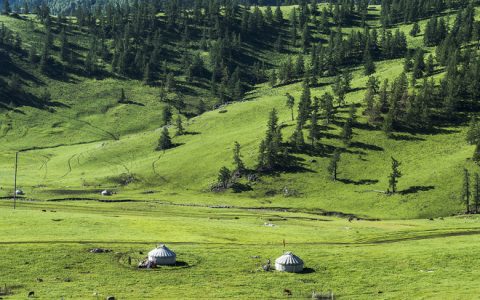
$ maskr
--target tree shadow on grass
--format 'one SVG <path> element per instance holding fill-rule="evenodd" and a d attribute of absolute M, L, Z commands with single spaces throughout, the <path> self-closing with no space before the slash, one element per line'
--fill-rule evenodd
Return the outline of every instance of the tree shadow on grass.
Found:
<path fill-rule="evenodd" d="M 435 189 L 435 186 L 412 186 L 405 190 L 398 192 L 402 195 L 415 194 L 419 192 L 428 191 Z"/>
<path fill-rule="evenodd" d="M 144 107 L 145 105 L 145 104 L 137 102 L 130 100 L 123 100 L 125 101 L 120 101 L 117 103 L 122 104 L 128 104 L 133 105 L 140 106 Z"/>
<path fill-rule="evenodd" d="M 367 144 L 360 142 L 353 142 L 352 144 L 351 142 L 351 147 L 358 148 L 365 150 L 379 151 L 383 151 L 385 150 L 381 147 L 375 145 Z"/>
<path fill-rule="evenodd" d="M 336 180 L 345 184 L 360 185 L 370 185 L 375 184 L 379 182 L 379 180 L 366 179 L 358 180 L 358 181 L 347 179 L 338 179 Z"/>
<path fill-rule="evenodd" d="M 406 135 L 399 134 L 395 134 L 390 137 L 394 140 L 399 141 L 425 141 L 425 139 L 419 137 Z"/>
<path fill-rule="evenodd" d="M 232 187 L 231 187 L 234 193 L 240 193 L 244 192 L 251 191 L 253 190 L 251 186 L 250 185 L 236 182 L 236 183 L 233 184 Z"/>
<path fill-rule="evenodd" d="M 185 130 L 184 135 L 197 135 L 201 134 L 200 132 L 192 131 L 186 131 Z"/>

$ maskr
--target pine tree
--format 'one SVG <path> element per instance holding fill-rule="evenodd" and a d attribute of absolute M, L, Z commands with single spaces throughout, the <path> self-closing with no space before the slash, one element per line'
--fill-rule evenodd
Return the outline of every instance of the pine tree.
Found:
<path fill-rule="evenodd" d="M 347 147 L 350 146 L 353 134 L 352 125 L 352 120 L 350 119 L 348 119 L 344 124 L 342 131 L 341 136 L 343 142 Z"/>
<path fill-rule="evenodd" d="M 414 59 L 413 68 L 413 75 L 412 75 L 414 79 L 418 79 L 422 77 L 425 70 L 424 54 L 422 49 L 418 48 L 415 55 Z"/>
<path fill-rule="evenodd" d="M 305 144 L 305 142 L 302 127 L 300 123 L 297 123 L 297 126 L 290 139 L 293 147 L 295 149 L 298 151 L 300 151 L 304 148 Z"/>
<path fill-rule="evenodd" d="M 426 65 L 425 66 L 425 70 L 427 74 L 429 76 L 433 74 L 434 70 L 434 63 L 433 56 L 430 54 L 427 59 Z"/>
<path fill-rule="evenodd" d="M 466 169 L 464 169 L 464 178 L 463 183 L 462 198 L 465 202 L 466 208 L 466 212 L 467 214 L 470 213 L 470 198 L 471 194 L 470 189 L 470 175 L 468 170 Z"/>
<path fill-rule="evenodd" d="M 143 83 L 146 85 L 150 85 L 152 83 L 153 79 L 153 77 L 151 69 L 151 64 L 149 63 L 147 63 L 144 69 L 143 79 Z"/>
<path fill-rule="evenodd" d="M 397 189 L 398 179 L 402 177 L 402 173 L 399 169 L 401 163 L 396 160 L 395 158 L 391 157 L 391 172 L 389 176 L 389 192 L 393 194 L 397 193 Z"/>
<path fill-rule="evenodd" d="M 388 138 L 392 137 L 393 127 L 393 115 L 392 111 L 389 111 L 385 117 L 384 120 L 382 127 L 382 129 Z"/>
<path fill-rule="evenodd" d="M 478 173 L 475 173 L 474 178 L 474 184 L 473 199 L 475 207 L 475 213 L 477 214 L 479 213 L 480 201 L 480 178 Z"/>
<path fill-rule="evenodd" d="M 157 148 L 157 150 L 162 150 L 164 151 L 168 149 L 172 148 L 173 145 L 167 127 L 163 127 L 163 128 L 159 141 Z"/>
<path fill-rule="evenodd" d="M 62 61 L 67 62 L 70 57 L 69 46 L 69 45 L 66 32 L 64 31 L 66 30 L 62 30 L 60 40 L 61 38 L 60 58 L 61 56 Z"/>
<path fill-rule="evenodd" d="M 235 140 L 233 154 L 233 159 L 236 169 L 234 170 L 241 173 L 245 171 L 245 166 L 242 160 L 241 152 L 241 148 L 240 144 L 236 141 Z"/>
<path fill-rule="evenodd" d="M 335 181 L 337 180 L 338 172 L 338 166 L 341 156 L 341 152 L 337 149 L 336 149 L 333 154 L 330 160 L 329 166 L 328 167 L 328 171 L 330 175 L 331 180 Z"/>
<path fill-rule="evenodd" d="M 270 112 L 265 139 L 260 144 L 258 160 L 257 167 L 260 171 L 271 171 L 277 166 L 281 164 L 282 152 L 284 152 L 282 145 L 282 140 L 281 129 L 278 125 L 278 117 L 276 109 L 274 109 Z"/>
<path fill-rule="evenodd" d="M 164 125 L 168 125 L 171 122 L 173 114 L 172 113 L 172 109 L 170 105 L 168 105 L 163 108 L 162 115 L 164 123 Z"/>
<path fill-rule="evenodd" d="M 277 75 L 275 70 L 272 70 L 269 77 L 269 82 L 271 87 L 274 87 L 277 83 Z"/>
<path fill-rule="evenodd" d="M 418 23 L 419 22 L 415 22 L 412 27 L 411 31 L 408 33 L 413 37 L 418 36 L 416 35 L 420 33 L 420 27 Z"/>
<path fill-rule="evenodd" d="M 231 179 L 231 172 L 228 168 L 224 166 L 219 170 L 218 179 L 218 184 L 221 188 L 226 189 L 229 187 Z"/>
<path fill-rule="evenodd" d="M 341 75 L 337 75 L 335 78 L 333 88 L 332 86 L 333 91 L 337 98 L 338 105 L 340 106 L 344 105 L 345 101 L 346 90 L 345 86 L 344 81 Z"/>
<path fill-rule="evenodd" d="M 311 108 L 311 94 L 309 84 L 307 79 L 303 83 L 303 89 L 301 97 L 298 106 L 298 114 L 297 118 L 299 126 L 303 128 L 307 121 L 308 120 Z"/>
<path fill-rule="evenodd" d="M 363 62 L 364 62 L 364 73 L 366 76 L 370 76 L 370 75 L 375 73 L 375 69 L 376 69 L 375 65 L 369 51 L 367 51 L 369 50 L 365 51 Z"/>
<path fill-rule="evenodd" d="M 184 135 L 185 133 L 185 131 L 183 125 L 182 120 L 180 116 L 177 116 L 176 121 L 176 130 L 177 128 L 176 135 L 179 136 Z"/>
<path fill-rule="evenodd" d="M 287 108 L 291 110 L 291 120 L 294 121 L 294 112 L 293 110 L 295 102 L 295 98 L 288 93 L 286 95 L 287 98 L 286 103 Z"/>
<path fill-rule="evenodd" d="M 322 95 L 320 99 L 321 107 L 323 111 L 326 124 L 330 124 L 334 119 L 335 115 L 335 111 L 333 105 L 333 96 L 329 93 L 328 92 L 323 95 Z"/>
<path fill-rule="evenodd" d="M 283 18 L 283 14 L 281 9 L 280 6 L 277 6 L 275 10 L 274 17 L 276 23 L 278 24 L 282 24 L 284 19 Z"/>
<path fill-rule="evenodd" d="M 119 97 L 118 103 L 126 103 L 127 100 L 124 89 L 122 88 L 121 87 L 120 99 Z"/>
<path fill-rule="evenodd" d="M 311 141 L 312 147 L 316 148 L 315 147 L 317 143 L 320 138 L 320 127 L 318 123 L 318 120 L 317 113 L 315 110 L 311 115 L 311 124 L 309 130 L 309 138 Z"/>
<path fill-rule="evenodd" d="M 203 114 L 206 110 L 205 104 L 204 100 L 200 99 L 197 107 L 197 113 L 198 115 Z"/>

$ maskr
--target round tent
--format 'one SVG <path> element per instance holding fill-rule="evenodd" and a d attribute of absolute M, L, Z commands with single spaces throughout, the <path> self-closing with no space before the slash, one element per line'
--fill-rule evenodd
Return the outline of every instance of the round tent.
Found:
<path fill-rule="evenodd" d="M 148 260 L 155 263 L 157 265 L 174 265 L 176 262 L 176 254 L 164 245 L 160 245 L 155 249 L 154 249 L 148 253 Z"/>
<path fill-rule="evenodd" d="M 298 273 L 303 271 L 304 263 L 302 259 L 295 255 L 291 252 L 286 252 L 285 254 L 275 260 L 275 267 L 277 271 Z"/>

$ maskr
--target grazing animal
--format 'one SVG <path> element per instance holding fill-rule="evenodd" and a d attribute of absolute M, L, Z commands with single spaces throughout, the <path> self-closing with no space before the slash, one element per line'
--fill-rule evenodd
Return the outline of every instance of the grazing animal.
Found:
<path fill-rule="evenodd" d="M 28 298 L 34 297 L 35 294 L 34 291 L 30 291 L 28 294 Z"/>
<path fill-rule="evenodd" d="M 46 212 L 45 208 L 43 211 L 42 209 L 42 212 Z"/>
<path fill-rule="evenodd" d="M 36 282 L 43 282 L 43 280 L 44 279 L 40 278 L 35 279 L 38 281 Z"/>
<path fill-rule="evenodd" d="M 291 290 L 287 289 L 284 289 L 283 291 L 284 295 L 288 296 L 292 296 L 292 294 Z"/>
<path fill-rule="evenodd" d="M 109 296 L 105 299 L 108 300 L 114 300 L 117 299 L 113 296 Z"/>

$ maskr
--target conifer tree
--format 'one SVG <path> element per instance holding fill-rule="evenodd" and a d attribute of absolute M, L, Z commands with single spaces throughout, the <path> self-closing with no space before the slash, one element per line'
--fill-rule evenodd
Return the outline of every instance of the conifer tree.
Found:
<path fill-rule="evenodd" d="M 298 114 L 297 118 L 299 126 L 303 128 L 307 121 L 309 117 L 311 106 L 311 95 L 308 80 L 303 81 L 303 89 L 301 97 L 298 106 Z"/>
<path fill-rule="evenodd" d="M 120 99 L 119 97 L 118 103 L 126 103 L 127 100 L 124 89 L 122 88 L 121 87 Z"/>
<path fill-rule="evenodd" d="M 270 112 L 267 126 L 267 130 L 265 138 L 260 145 L 258 162 L 257 166 L 259 170 L 263 171 L 267 171 L 272 170 L 281 163 L 281 154 L 283 151 L 281 141 L 282 143 L 282 139 L 281 130 L 278 125 L 278 117 L 276 109 L 274 109 Z"/>
<path fill-rule="evenodd" d="M 304 148 L 305 144 L 305 142 L 302 127 L 300 123 L 297 123 L 297 126 L 290 139 L 293 147 L 295 149 L 298 151 L 300 151 Z"/>
<path fill-rule="evenodd" d="M 347 147 L 350 146 L 353 134 L 352 125 L 352 121 L 351 119 L 347 119 L 347 120 L 344 124 L 342 131 L 341 136 L 343 142 Z"/>
<path fill-rule="evenodd" d="M 419 22 L 415 22 L 412 27 L 411 31 L 408 33 L 413 37 L 418 36 L 416 35 L 420 33 L 420 27 L 418 23 Z"/>
<path fill-rule="evenodd" d="M 429 76 L 433 74 L 434 70 L 434 63 L 433 56 L 430 54 L 427 59 L 426 65 L 425 66 L 425 70 L 427 74 Z"/>
<path fill-rule="evenodd" d="M 168 149 L 172 148 L 173 145 L 167 127 L 163 127 L 163 128 L 159 141 L 157 148 L 157 150 L 162 150 L 164 151 Z"/>
<path fill-rule="evenodd" d="M 392 137 L 393 127 L 393 115 L 392 111 L 389 111 L 386 115 L 383 122 L 382 129 L 388 138 Z"/>
<path fill-rule="evenodd" d="M 66 32 L 65 33 L 65 28 L 63 31 L 62 29 L 60 40 L 61 38 L 60 58 L 61 56 L 62 61 L 67 62 L 68 59 L 70 58 L 69 45 Z"/>
<path fill-rule="evenodd" d="M 395 158 L 391 157 L 391 172 L 389 176 L 389 192 L 393 194 L 395 194 L 397 191 L 398 179 L 402 177 L 402 174 L 399 168 L 401 164 Z"/>
<path fill-rule="evenodd" d="M 364 64 L 364 73 L 367 77 L 368 76 L 372 74 L 375 73 L 375 65 L 371 56 L 370 52 L 367 50 L 366 49 L 363 60 Z"/>
<path fill-rule="evenodd" d="M 314 149 L 317 143 L 320 138 L 320 127 L 318 123 L 318 118 L 317 113 L 315 110 L 311 115 L 311 124 L 309 130 L 309 139 L 311 140 L 311 144 Z"/>
<path fill-rule="evenodd" d="M 269 82 L 271 87 L 274 87 L 277 83 L 277 74 L 275 70 L 272 70 L 269 77 Z"/>
<path fill-rule="evenodd" d="M 173 114 L 172 113 L 172 109 L 170 105 L 168 105 L 163 108 L 162 115 L 164 123 L 164 125 L 168 125 L 171 122 Z"/>
<path fill-rule="evenodd" d="M 185 130 L 184 129 L 182 120 L 180 116 L 177 116 L 176 121 L 176 130 L 177 128 L 176 135 L 179 136 L 183 135 L 185 134 Z"/>
<path fill-rule="evenodd" d="M 470 187 L 470 175 L 468 170 L 466 169 L 464 169 L 463 189 L 462 192 L 462 198 L 465 202 L 466 208 L 466 212 L 467 214 L 470 213 L 470 198 L 471 194 Z"/>
<path fill-rule="evenodd" d="M 224 166 L 219 170 L 218 179 L 217 183 L 221 188 L 226 189 L 228 188 L 231 180 L 231 172 L 228 168 Z"/>
<path fill-rule="evenodd" d="M 474 182 L 473 199 L 475 207 L 475 211 L 473 211 L 477 214 L 479 213 L 480 203 L 480 178 L 478 173 L 475 173 L 474 178 Z"/>
<path fill-rule="evenodd" d="M 241 148 L 240 144 L 236 141 L 235 140 L 233 154 L 233 159 L 236 170 L 235 168 L 235 171 L 242 173 L 244 170 L 245 172 L 245 167 L 244 163 L 242 159 L 241 152 Z"/>
<path fill-rule="evenodd" d="M 144 69 L 143 79 L 143 83 L 146 85 L 150 85 L 152 83 L 153 79 L 153 77 L 151 69 L 151 64 L 149 63 L 147 63 Z"/>
<path fill-rule="evenodd" d="M 291 113 L 291 120 L 294 121 L 294 112 L 293 110 L 295 102 L 295 98 L 288 93 L 286 95 L 287 98 L 286 103 L 287 108 L 290 109 Z"/>
<path fill-rule="evenodd" d="M 328 92 L 321 96 L 320 101 L 321 107 L 323 111 L 326 124 L 330 124 L 334 119 L 335 115 L 335 111 L 333 105 L 333 96 L 329 93 Z"/>
<path fill-rule="evenodd" d="M 425 70 L 424 54 L 422 49 L 418 48 L 415 54 L 413 66 L 413 77 L 414 79 L 418 79 L 422 77 Z"/>
<path fill-rule="evenodd" d="M 335 181 L 337 180 L 338 172 L 338 166 L 341 156 L 340 150 L 336 149 L 333 154 L 330 160 L 329 166 L 328 167 L 328 171 L 330 175 L 331 180 Z"/>

